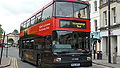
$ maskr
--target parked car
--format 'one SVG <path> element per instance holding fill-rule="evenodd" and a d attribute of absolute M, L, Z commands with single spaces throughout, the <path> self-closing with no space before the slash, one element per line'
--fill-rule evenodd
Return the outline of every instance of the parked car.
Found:
<path fill-rule="evenodd" d="M 11 47 L 11 45 L 7 44 L 5 45 L 6 49 L 7 47 Z"/>
<path fill-rule="evenodd" d="M 4 47 L 4 45 L 0 43 L 0 47 Z"/>

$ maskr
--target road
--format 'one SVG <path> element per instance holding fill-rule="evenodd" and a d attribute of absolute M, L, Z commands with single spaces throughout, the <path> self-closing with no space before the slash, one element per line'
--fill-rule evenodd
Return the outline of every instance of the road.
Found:
<path fill-rule="evenodd" d="M 19 55 L 19 49 L 14 47 L 11 47 L 8 49 L 9 53 L 8 51 L 8 56 L 13 57 L 17 59 L 18 68 L 35 68 L 37 67 L 31 64 L 26 62 L 22 62 L 20 59 L 18 53 Z M 91 67 L 77 67 L 80 68 L 108 68 L 110 67 L 106 67 L 101 65 L 92 64 L 94 65 Z M 3 53 L 5 56 L 6 51 L 5 47 L 4 49 L 4 53 Z M 0 49 L 1 51 L 1 47 Z"/>

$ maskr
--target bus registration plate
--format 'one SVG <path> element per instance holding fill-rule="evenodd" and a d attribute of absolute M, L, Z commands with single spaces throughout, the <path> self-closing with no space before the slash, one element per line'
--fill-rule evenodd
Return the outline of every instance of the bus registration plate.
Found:
<path fill-rule="evenodd" d="M 74 63 L 72 64 L 70 65 L 72 66 L 80 66 L 80 63 Z"/>

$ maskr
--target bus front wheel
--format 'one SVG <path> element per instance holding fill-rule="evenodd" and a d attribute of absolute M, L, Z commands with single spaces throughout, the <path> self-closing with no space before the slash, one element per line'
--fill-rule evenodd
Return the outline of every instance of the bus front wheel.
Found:
<path fill-rule="evenodd" d="M 37 62 L 36 63 L 38 64 L 36 64 L 38 68 L 43 68 L 42 65 L 41 59 L 42 61 L 41 56 L 42 55 L 37 55 Z"/>

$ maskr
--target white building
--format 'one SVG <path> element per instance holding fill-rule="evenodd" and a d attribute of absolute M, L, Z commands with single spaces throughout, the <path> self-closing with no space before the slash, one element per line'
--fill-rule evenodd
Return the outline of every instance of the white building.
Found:
<path fill-rule="evenodd" d="M 91 27 L 91 33 L 93 36 L 94 41 L 97 41 L 97 42 L 95 45 L 93 44 L 95 47 L 93 48 L 97 51 L 101 51 L 101 48 L 99 47 L 101 47 L 99 42 L 98 41 L 100 39 L 100 35 L 99 37 L 100 33 L 99 35 L 100 31 L 98 30 L 100 27 L 100 12 L 99 8 L 100 4 L 100 0 L 87 0 L 85 1 L 89 1 L 90 7 L 90 13 Z M 94 42 L 93 41 L 93 43 L 94 43 Z"/>
<path fill-rule="evenodd" d="M 11 41 L 13 44 L 18 44 L 19 36 L 19 34 L 14 34 L 10 33 L 6 35 L 5 38 L 5 43 L 7 43 L 7 38 L 8 36 L 8 41 Z M 8 43 L 9 43 L 10 42 L 8 42 Z"/>
<path fill-rule="evenodd" d="M 110 19 L 111 23 L 110 21 L 111 27 L 111 53 L 113 56 L 113 53 L 115 53 L 117 49 L 117 53 L 120 57 L 120 0 L 111 0 L 110 11 Z M 100 32 L 101 42 L 103 54 L 108 55 L 108 49 L 109 51 L 108 46 L 108 29 L 107 31 L 108 27 L 108 0 L 100 0 Z"/>
<path fill-rule="evenodd" d="M 100 28 L 99 24 L 100 26 L 100 18 L 99 7 L 100 3 L 99 0 L 89 0 L 90 6 L 90 10 L 91 8 L 90 12 L 91 24 L 91 32 L 98 32 L 99 27 Z"/>

